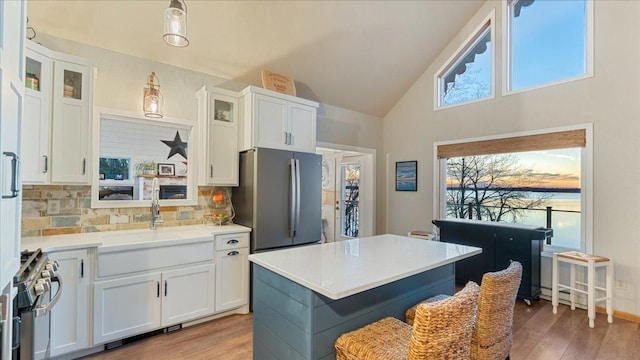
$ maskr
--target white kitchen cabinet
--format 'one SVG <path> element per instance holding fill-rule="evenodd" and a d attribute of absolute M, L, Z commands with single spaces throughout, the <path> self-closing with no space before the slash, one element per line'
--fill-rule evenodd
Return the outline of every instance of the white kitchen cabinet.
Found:
<path fill-rule="evenodd" d="M 223 89 L 213 88 L 205 86 L 198 91 L 198 117 L 203 155 L 200 161 L 200 168 L 199 183 L 203 185 L 238 186 L 238 98 L 239 94 Z"/>
<path fill-rule="evenodd" d="M 249 263 L 248 259 L 249 249 L 249 233 L 234 234 L 216 235 L 216 242 L 216 304 L 215 308 L 216 312 L 220 312 L 237 308 L 248 304 L 249 284 Z"/>
<path fill-rule="evenodd" d="M 316 153 L 316 128 L 318 103 L 311 101 L 271 91 L 250 86 L 243 90 L 244 114 L 243 124 L 241 132 L 241 149 L 245 150 L 254 147 L 262 147 Z"/>
<path fill-rule="evenodd" d="M 132 276 L 94 283 L 94 345 L 124 338 L 156 329 L 161 327 L 161 272 Z"/>
<path fill-rule="evenodd" d="M 51 311 L 51 356 L 56 356 L 87 348 L 89 344 L 89 303 L 90 265 L 88 251 L 85 249 L 70 251 L 49 253 L 49 258 L 58 262 L 59 266 L 58 272 L 63 279 L 63 291 L 59 300 Z M 56 294 L 58 289 L 57 284 L 53 283 L 51 294 Z"/>
<path fill-rule="evenodd" d="M 53 104 L 51 158 L 51 182 L 56 183 L 80 183 L 85 184 L 90 182 L 89 175 L 91 173 L 89 168 L 91 128 L 91 69 L 87 65 L 57 60 L 54 63 Z"/>
<path fill-rule="evenodd" d="M 208 315 L 214 312 L 214 294 L 215 268 L 214 264 L 204 264 L 206 265 L 195 266 L 174 270 L 162 272 L 163 284 L 162 309 L 162 326 L 165 327 Z"/>
<path fill-rule="evenodd" d="M 25 87 L 24 110 L 24 118 L 22 126 L 23 139 L 22 144 L 22 178 L 24 184 L 45 184 L 49 182 L 50 166 L 51 107 L 52 74 L 53 65 L 50 52 L 46 48 L 29 41 L 25 49 L 26 59 L 26 72 L 36 77 Z"/>
<path fill-rule="evenodd" d="M 55 52 L 28 40 L 26 50 L 26 70 L 28 81 L 26 86 L 24 107 L 25 119 L 22 126 L 23 174 L 23 183 L 30 184 L 64 183 L 81 184 L 89 184 L 90 148 L 90 132 L 92 105 L 92 80 L 93 70 L 84 59 Z M 38 84 L 34 85 L 34 76 Z"/>
<path fill-rule="evenodd" d="M 213 264 L 202 264 L 204 265 L 191 266 L 168 271 L 125 277 L 112 280 L 102 281 L 94 283 L 94 345 L 120 339 L 212 314 L 214 310 L 214 291 L 215 268 Z"/>
<path fill-rule="evenodd" d="M 0 296 L 5 302 L 4 315 L 12 313 L 6 306 L 11 306 L 15 292 L 12 287 L 12 280 L 20 265 L 20 225 L 21 205 L 20 156 L 21 152 L 20 145 L 21 124 L 23 120 L 24 82 L 25 63 L 24 58 L 24 35 L 26 20 L 26 1 L 1 1 L 0 6 L 0 32 L 2 39 L 0 44 L 0 194 Z M 5 343 L 11 330 L 11 323 L 3 323 L 2 345 L 2 352 L 0 358 L 10 358 L 9 344 Z M 3 318 L 2 322 L 11 320 Z"/>

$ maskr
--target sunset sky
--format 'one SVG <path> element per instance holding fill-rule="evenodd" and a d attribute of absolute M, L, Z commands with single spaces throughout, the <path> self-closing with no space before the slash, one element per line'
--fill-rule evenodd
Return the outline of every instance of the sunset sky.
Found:
<path fill-rule="evenodd" d="M 531 187 L 560 188 L 581 188 L 580 179 L 581 148 L 525 152 L 512 154 L 518 159 L 519 172 L 524 172 L 519 176 L 525 176 L 528 181 L 526 186 Z M 518 176 L 514 176 L 513 184 L 510 186 L 522 186 L 523 182 L 518 181 Z M 449 182 L 449 186 L 455 186 L 453 182 Z"/>
<path fill-rule="evenodd" d="M 544 182 L 540 182 L 537 186 L 542 187 L 573 188 L 580 188 L 580 162 L 581 152 L 579 148 L 567 149 L 529 152 L 518 154 L 522 164 L 526 167 L 533 169 L 536 174 L 542 174 L 546 178 Z"/>

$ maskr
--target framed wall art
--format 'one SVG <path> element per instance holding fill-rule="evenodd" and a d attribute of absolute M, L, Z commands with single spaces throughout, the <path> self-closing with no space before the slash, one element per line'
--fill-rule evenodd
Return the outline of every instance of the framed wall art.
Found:
<path fill-rule="evenodd" d="M 174 176 L 175 174 L 175 165 L 173 164 L 165 164 L 159 163 L 158 166 L 158 175 L 163 176 Z"/>
<path fill-rule="evenodd" d="M 396 162 L 396 191 L 417 191 L 417 161 L 402 161 L 400 162 Z"/>

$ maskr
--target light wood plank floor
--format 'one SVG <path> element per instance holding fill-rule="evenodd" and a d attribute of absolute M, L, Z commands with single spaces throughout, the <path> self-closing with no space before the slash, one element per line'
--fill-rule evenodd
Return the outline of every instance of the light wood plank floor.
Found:
<path fill-rule="evenodd" d="M 511 359 L 569 360 L 606 359 L 624 360 L 640 359 L 640 327 L 637 323 L 615 318 L 613 324 L 608 324 L 604 314 L 597 314 L 595 328 L 589 329 L 586 311 L 579 309 L 572 311 L 566 306 L 561 305 L 557 315 L 553 315 L 551 303 L 542 299 L 529 307 L 521 301 L 517 301 L 514 316 L 514 332 Z M 208 360 L 213 359 L 236 360 L 252 359 L 252 315 L 248 315 L 235 315 L 190 327 L 168 334 L 159 335 L 109 351 L 84 358 L 88 360 L 145 359 Z"/>

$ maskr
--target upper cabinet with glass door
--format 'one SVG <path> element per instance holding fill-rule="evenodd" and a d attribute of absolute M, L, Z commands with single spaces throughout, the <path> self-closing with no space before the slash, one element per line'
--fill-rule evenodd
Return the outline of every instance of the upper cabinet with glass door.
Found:
<path fill-rule="evenodd" d="M 238 102 L 239 94 L 228 90 L 205 86 L 198 91 L 198 116 L 200 131 L 199 131 L 203 152 L 200 163 L 199 184 L 203 185 L 238 186 Z"/>
<path fill-rule="evenodd" d="M 27 41 L 25 50 L 26 60 L 24 111 L 22 127 L 22 178 L 24 183 L 31 184 L 45 184 L 49 182 L 51 159 L 50 152 L 51 108 L 52 77 L 53 64 L 51 51 L 31 41 Z"/>
<path fill-rule="evenodd" d="M 76 184 L 89 184 L 90 164 L 89 160 L 91 125 L 92 95 L 92 79 L 93 69 L 87 60 L 72 56 L 55 52 L 28 40 L 26 50 L 25 98 L 24 109 L 25 119 L 22 126 L 23 148 L 23 183 L 30 184 L 65 183 Z"/>

